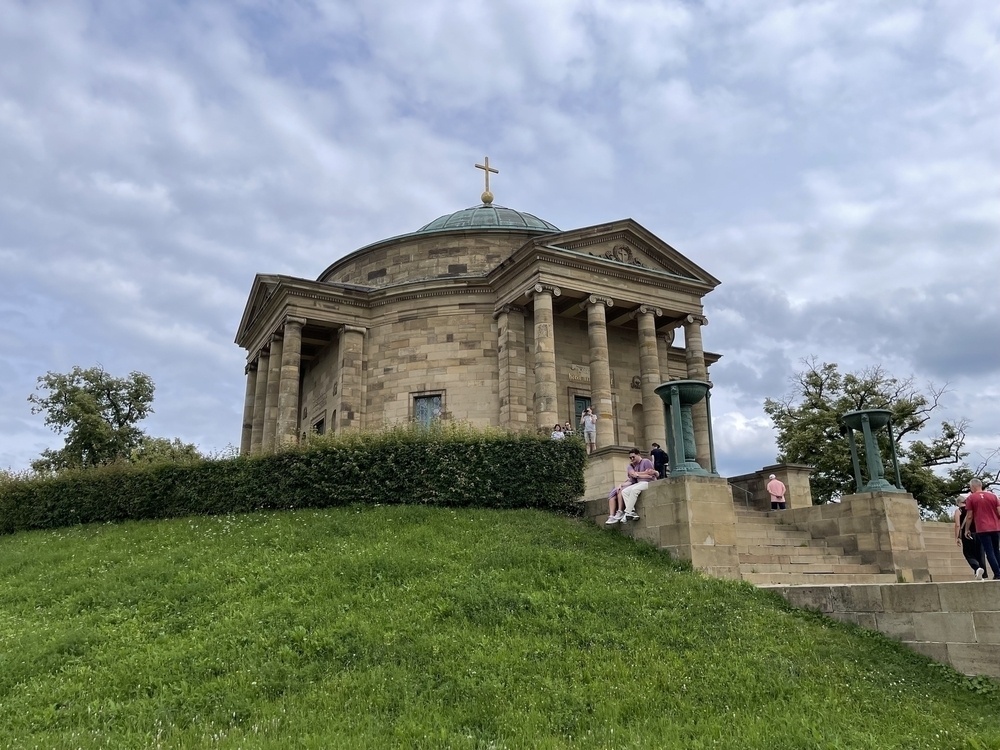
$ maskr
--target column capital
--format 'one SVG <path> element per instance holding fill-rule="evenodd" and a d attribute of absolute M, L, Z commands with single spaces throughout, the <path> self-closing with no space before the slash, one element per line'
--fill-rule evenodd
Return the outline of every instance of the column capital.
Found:
<path fill-rule="evenodd" d="M 614 303 L 611 298 L 598 295 L 590 295 L 587 300 L 587 303 L 591 305 L 597 305 L 604 304 L 608 308 L 612 307 Z"/>
<path fill-rule="evenodd" d="M 364 336 L 367 332 L 367 329 L 365 327 L 348 324 L 344 324 L 342 327 L 342 331 L 346 333 L 358 333 Z"/>
<path fill-rule="evenodd" d="M 257 353 L 255 357 L 255 361 L 258 362 L 258 366 L 259 366 L 261 359 L 268 359 L 270 355 L 269 347 L 265 346 L 260 349 Z"/>
<path fill-rule="evenodd" d="M 676 334 L 676 328 L 672 328 L 668 330 L 657 334 L 658 338 L 664 341 L 668 347 L 672 346 L 674 342 Z"/>
<path fill-rule="evenodd" d="M 252 372 L 258 370 L 258 363 L 256 357 L 255 359 L 247 363 L 245 367 L 245 374 L 248 375 Z"/>
<path fill-rule="evenodd" d="M 271 335 L 271 342 L 283 342 L 283 329 L 278 329 L 273 331 Z"/>
<path fill-rule="evenodd" d="M 561 296 L 561 289 L 557 286 L 549 284 L 536 283 L 528 290 L 527 295 L 530 296 L 547 293 L 552 295 L 553 297 L 557 297 Z"/>
<path fill-rule="evenodd" d="M 304 318 L 293 316 L 286 316 L 284 320 L 284 325 L 295 325 L 304 326 L 308 321 Z"/>
<path fill-rule="evenodd" d="M 663 316 L 662 310 L 659 308 L 643 304 L 638 309 L 639 314 L 651 314 L 657 317 Z"/>
<path fill-rule="evenodd" d="M 496 308 L 492 316 L 494 320 L 503 314 L 509 314 L 513 313 L 518 314 L 524 314 L 526 309 L 521 306 L 513 304 L 504 304 Z"/>
<path fill-rule="evenodd" d="M 706 316 L 699 314 L 688 314 L 684 319 L 684 324 L 691 324 L 696 323 L 702 326 L 708 326 L 708 320 Z"/>

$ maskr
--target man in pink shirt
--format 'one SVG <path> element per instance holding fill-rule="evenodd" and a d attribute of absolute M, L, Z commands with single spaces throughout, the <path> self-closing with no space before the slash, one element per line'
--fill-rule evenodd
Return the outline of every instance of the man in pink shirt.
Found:
<path fill-rule="evenodd" d="M 1000 562 L 998 562 L 998 547 L 1000 547 L 1000 502 L 994 493 L 982 490 L 982 481 L 973 478 L 970 482 L 970 494 L 966 500 L 967 512 L 963 530 L 967 538 L 972 538 L 969 524 L 975 524 L 977 538 L 994 574 L 993 580 L 1000 579 Z"/>

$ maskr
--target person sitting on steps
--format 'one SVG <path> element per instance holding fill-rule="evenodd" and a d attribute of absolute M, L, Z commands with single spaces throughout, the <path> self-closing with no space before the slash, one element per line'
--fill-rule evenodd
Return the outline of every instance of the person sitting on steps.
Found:
<path fill-rule="evenodd" d="M 625 523 L 628 519 L 639 520 L 639 515 L 635 511 L 635 507 L 639 494 L 648 487 L 648 483 L 656 479 L 658 474 L 651 461 L 642 457 L 639 448 L 632 448 L 629 453 L 629 465 L 627 469 L 628 480 L 624 483 L 613 489 L 609 495 L 609 516 L 605 524 Z"/>

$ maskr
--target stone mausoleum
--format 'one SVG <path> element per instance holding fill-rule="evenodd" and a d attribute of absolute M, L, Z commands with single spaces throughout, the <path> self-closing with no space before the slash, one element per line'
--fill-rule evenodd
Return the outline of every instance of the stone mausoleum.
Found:
<path fill-rule="evenodd" d="M 703 299 L 720 281 L 630 218 L 566 231 L 532 214 L 493 205 L 487 159 L 482 204 L 442 216 L 413 232 L 372 243 L 333 262 L 315 280 L 264 274 L 256 276 L 235 341 L 247 351 L 247 375 L 241 452 L 256 453 L 295 443 L 311 433 L 339 432 L 412 421 L 453 420 L 548 433 L 556 422 L 578 425 L 583 409 L 591 405 L 599 415 L 596 451 L 587 463 L 584 514 L 607 528 L 607 490 L 624 479 L 628 446 L 666 445 L 664 404 L 654 390 L 667 380 L 709 381 L 708 368 L 719 357 L 702 349 Z M 969 674 L 1000 675 L 996 600 L 981 583 L 961 583 L 972 576 L 955 548 L 951 524 L 922 522 L 914 498 L 893 488 L 844 496 L 839 503 L 812 506 L 808 466 L 776 465 L 726 480 L 715 473 L 708 398 L 690 407 L 689 425 L 700 476 L 682 472 L 652 484 L 639 498 L 640 519 L 608 527 L 661 548 L 708 574 L 774 586 L 789 600 L 880 631 Z M 787 485 L 788 511 L 771 511 L 764 485 L 772 472 Z"/>
<path fill-rule="evenodd" d="M 241 453 L 265 451 L 295 442 L 311 432 L 326 433 L 438 418 L 548 433 L 556 422 L 578 425 L 582 410 L 590 405 L 598 415 L 598 448 L 665 443 L 663 404 L 653 391 L 662 381 L 686 378 L 708 380 L 708 366 L 719 357 L 702 350 L 703 299 L 720 281 L 632 219 L 566 230 L 529 213 L 494 205 L 485 160 L 486 190 L 479 205 L 442 216 L 408 234 L 380 240 L 335 260 L 315 280 L 262 273 L 255 277 L 235 341 L 247 351 L 246 388 Z M 704 406 L 696 427 L 707 430 Z"/>

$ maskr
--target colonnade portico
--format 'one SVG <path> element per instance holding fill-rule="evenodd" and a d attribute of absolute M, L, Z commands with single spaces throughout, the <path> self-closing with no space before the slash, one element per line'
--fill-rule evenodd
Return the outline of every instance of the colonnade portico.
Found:
<path fill-rule="evenodd" d="M 633 426 L 632 442 L 644 448 L 655 442 L 666 445 L 663 406 L 654 389 L 664 381 L 678 378 L 707 379 L 707 366 L 699 332 L 705 318 L 680 312 L 665 315 L 663 306 L 615 300 L 606 295 L 540 282 L 531 285 L 519 299 L 527 301 L 527 309 L 510 302 L 496 307 L 499 378 L 499 425 L 516 429 L 528 426 L 527 404 L 534 406 L 530 422 L 542 435 L 574 413 L 574 394 L 587 396 L 597 418 L 597 444 L 599 448 L 615 445 L 623 421 Z M 625 312 L 613 317 L 618 353 L 622 347 L 621 325 L 635 326 L 632 366 L 638 365 L 638 374 L 629 385 L 613 383 L 613 368 L 621 369 L 621 363 L 613 360 L 609 350 L 609 310 L 623 305 Z M 587 339 L 583 355 L 575 344 L 576 364 L 566 363 L 567 354 L 557 351 L 556 323 L 579 318 L 585 310 Z M 628 386 L 641 392 L 641 415 L 614 413 L 620 401 L 628 406 Z M 670 372 L 669 352 L 677 327 L 685 328 L 684 359 L 673 360 L 674 372 Z M 584 366 L 588 383 L 576 388 L 565 382 L 567 368 Z M 534 335 L 530 346 L 533 362 L 523 360 L 526 327 Z M 707 418 L 699 425 L 707 433 Z M 525 315 L 531 315 L 530 325 L 526 325 Z"/>
<path fill-rule="evenodd" d="M 241 454 L 269 452 L 297 443 L 299 439 L 302 403 L 301 387 L 303 331 L 308 322 L 305 318 L 289 315 L 267 338 L 267 342 L 248 363 L 245 370 L 247 379 L 240 449 Z M 313 324 L 313 330 L 339 331 L 339 366 L 334 391 L 337 395 L 329 428 L 336 432 L 360 426 L 364 386 L 363 355 L 367 328 L 345 324 Z"/>

